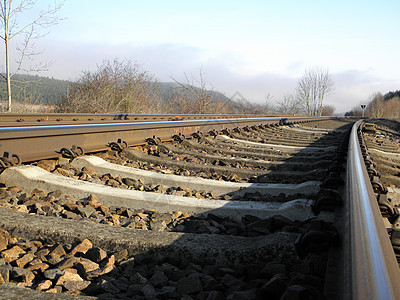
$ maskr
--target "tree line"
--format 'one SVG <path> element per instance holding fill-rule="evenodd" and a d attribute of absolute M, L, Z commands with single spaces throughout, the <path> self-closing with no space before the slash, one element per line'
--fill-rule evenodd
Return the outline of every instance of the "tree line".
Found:
<path fill-rule="evenodd" d="M 112 61 L 105 61 L 94 71 L 86 71 L 77 82 L 72 84 L 68 95 L 61 97 L 60 103 L 57 108 L 57 112 L 117 113 L 161 113 L 184 114 L 208 114 L 212 113 L 229 114 L 266 114 L 295 115 L 303 114 L 312 116 L 325 115 L 334 115 L 334 106 L 323 105 L 325 97 L 334 90 L 334 84 L 329 72 L 323 68 L 316 68 L 308 70 L 299 80 L 297 88 L 294 95 L 285 96 L 282 100 L 276 100 L 271 96 L 266 96 L 264 105 L 251 103 L 243 97 L 236 99 L 231 99 L 213 89 L 212 84 L 206 80 L 203 70 L 201 68 L 198 75 L 185 75 L 183 82 L 171 77 L 172 83 L 161 83 L 156 81 L 151 74 L 128 61 L 120 61 L 116 59 Z"/>
<path fill-rule="evenodd" d="M 142 70 L 139 66 L 128 61 L 120 61 L 116 59 L 112 61 L 104 61 L 97 70 L 84 72 L 79 80 L 71 84 L 68 94 L 62 96 L 56 108 L 56 112 L 74 113 L 78 112 L 89 113 L 129 113 L 133 114 L 150 113 L 193 114 L 202 114 L 219 113 L 223 114 L 236 113 L 259 113 L 262 108 L 258 105 L 249 103 L 237 103 L 228 98 L 221 93 L 214 91 L 212 86 L 206 81 L 202 72 L 199 78 L 186 76 L 186 81 L 182 82 L 173 79 L 173 82 L 165 83 L 158 82 L 153 76 L 146 71 Z"/>
<path fill-rule="evenodd" d="M 225 114 L 304 115 L 334 115 L 334 106 L 323 105 L 324 96 L 332 90 L 332 84 L 329 73 L 323 69 L 318 69 L 319 76 L 314 76 L 315 71 L 309 70 L 299 80 L 298 86 L 294 93 L 277 100 L 269 94 L 265 96 L 265 102 L 261 104 L 251 103 L 238 92 L 238 97 L 230 99 L 223 94 L 215 90 L 212 84 L 206 80 L 205 74 L 201 68 L 198 74 L 184 75 L 184 79 L 180 81 L 172 77 L 170 82 L 159 82 L 151 74 L 132 62 L 116 60 L 106 60 L 93 71 L 84 71 L 78 80 L 74 82 L 44 77 L 18 74 L 14 76 L 11 83 L 14 102 L 28 105 L 43 104 L 48 106 L 47 111 L 77 113 L 128 113 L 137 114 L 144 113 L 203 114 L 217 113 Z M 3 85 L 0 91 L 0 99 L 7 99 L 7 91 Z M 321 83 L 319 79 L 325 74 L 327 80 Z M 3 103 L 3 111 L 7 107 Z M 319 90 L 320 85 L 323 89 Z"/>
<path fill-rule="evenodd" d="M 70 81 L 38 76 L 19 74 L 13 76 L 11 83 L 11 87 L 14 103 L 28 105 L 39 105 L 54 106 L 58 104 L 61 97 L 67 94 L 71 85 Z M 0 99 L 8 99 L 6 84 L 0 84 Z M 0 106 L 6 109 L 6 101 L 1 101 Z"/>
<path fill-rule="evenodd" d="M 368 100 L 365 108 L 364 115 L 371 118 L 400 118 L 400 89 L 399 91 L 389 92 L 383 95 L 379 92 L 371 95 Z M 362 116 L 362 111 L 361 106 L 357 106 L 350 111 L 345 114 L 347 116 Z"/>

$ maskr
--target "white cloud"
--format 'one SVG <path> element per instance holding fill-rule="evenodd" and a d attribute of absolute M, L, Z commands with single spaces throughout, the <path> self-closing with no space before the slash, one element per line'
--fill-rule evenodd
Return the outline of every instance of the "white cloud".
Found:
<path fill-rule="evenodd" d="M 184 73 L 198 77 L 201 68 L 205 75 L 205 79 L 210 82 L 215 89 L 230 97 L 236 92 L 240 92 L 248 101 L 255 103 L 264 103 L 265 94 L 269 93 L 279 100 L 283 95 L 293 93 L 297 82 L 297 76 L 303 72 L 306 67 L 303 61 L 299 60 L 287 61 L 285 74 L 294 74 L 293 76 L 283 75 L 273 71 L 263 71 L 261 67 L 257 72 L 247 72 L 245 58 L 232 52 L 221 52 L 216 55 L 212 55 L 204 49 L 189 46 L 181 44 L 167 44 L 143 47 L 138 47 L 123 44 L 117 45 L 62 43 L 56 44 L 49 42 L 44 46 L 47 59 L 55 62 L 54 66 L 45 75 L 57 78 L 74 80 L 78 78 L 83 70 L 93 70 L 105 59 L 111 60 L 115 58 L 130 60 L 137 63 L 152 74 L 160 81 L 171 81 L 170 75 L 179 80 L 184 80 Z M 371 94 L 378 91 L 384 93 L 391 90 L 396 90 L 400 88 L 400 82 L 395 80 L 389 81 L 372 75 L 372 70 L 360 70 L 354 69 L 341 72 L 332 73 L 336 88 L 335 93 L 327 97 L 326 103 L 335 106 L 338 113 L 343 113 L 362 102 L 366 101 Z"/>

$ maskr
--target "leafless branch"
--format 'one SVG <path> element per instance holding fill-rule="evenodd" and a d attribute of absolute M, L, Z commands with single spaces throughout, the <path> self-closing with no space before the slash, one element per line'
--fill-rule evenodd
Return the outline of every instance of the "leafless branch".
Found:
<path fill-rule="evenodd" d="M 181 82 L 177 80 L 172 76 L 170 77 L 173 81 L 179 85 L 180 92 L 179 95 L 181 97 L 186 97 L 187 105 L 192 107 L 192 112 L 195 113 L 205 114 L 206 113 L 211 113 L 211 104 L 214 99 L 213 88 L 212 84 L 208 83 L 205 79 L 204 73 L 200 67 L 199 77 L 197 78 L 192 75 L 190 79 L 186 73 L 184 73 L 185 81 Z M 189 96 L 185 95 L 186 94 L 181 92 L 183 91 L 190 95 Z"/>
<path fill-rule="evenodd" d="M 24 67 L 24 61 L 33 59 L 33 57 L 43 53 L 40 51 L 36 51 L 34 41 L 48 34 L 48 31 L 42 31 L 53 25 L 57 24 L 60 19 L 57 15 L 64 3 L 64 0 L 60 1 L 54 1 L 53 5 L 49 5 L 47 9 L 40 11 L 36 17 L 22 25 L 19 24 L 20 16 L 24 13 L 34 8 L 38 0 L 21 0 L 17 1 L 9 0 L 0 1 L 0 20 L 4 34 L 0 36 L 5 43 L 6 73 L 3 77 L 6 81 L 7 85 L 8 103 L 8 111 L 11 111 L 11 77 L 20 71 L 35 72 L 48 69 L 48 64 L 40 63 L 34 66 Z M 9 45 L 9 41 L 20 35 L 24 35 L 23 42 L 17 45 L 16 49 L 19 55 L 16 60 L 17 66 L 14 72 L 10 72 Z"/>
<path fill-rule="evenodd" d="M 304 105 L 305 111 L 309 116 L 321 115 L 325 96 L 333 92 L 334 90 L 334 83 L 328 70 L 322 67 L 317 67 L 306 70 L 303 76 L 299 78 L 296 90 L 298 100 Z"/>

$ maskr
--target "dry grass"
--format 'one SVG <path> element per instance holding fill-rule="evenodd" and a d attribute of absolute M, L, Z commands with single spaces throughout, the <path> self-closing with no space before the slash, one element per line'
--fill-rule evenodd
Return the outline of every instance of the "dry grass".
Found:
<path fill-rule="evenodd" d="M 12 106 L 12 113 L 52 113 L 56 110 L 54 106 L 39 104 L 32 104 L 20 103 L 14 102 Z M 5 103 L 0 103 L 0 111 L 5 113 L 7 108 Z"/>

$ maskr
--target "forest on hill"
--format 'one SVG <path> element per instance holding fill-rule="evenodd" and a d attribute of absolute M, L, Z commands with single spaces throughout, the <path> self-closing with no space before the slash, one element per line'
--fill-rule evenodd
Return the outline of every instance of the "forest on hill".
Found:
<path fill-rule="evenodd" d="M 393 100 L 391 99 L 396 98 L 400 99 L 400 90 L 398 90 L 394 92 L 391 91 L 383 95 L 383 100 L 386 101 Z"/>
<path fill-rule="evenodd" d="M 11 82 L 12 96 L 13 101 L 17 103 L 35 104 L 52 105 L 57 105 L 60 101 L 61 97 L 67 95 L 69 89 L 71 85 L 70 81 L 54 79 L 54 78 L 43 77 L 36 75 L 35 76 L 31 75 L 16 74 L 12 78 Z M 0 99 L 4 102 L 7 98 L 6 85 L 4 81 L 0 86 Z"/>

